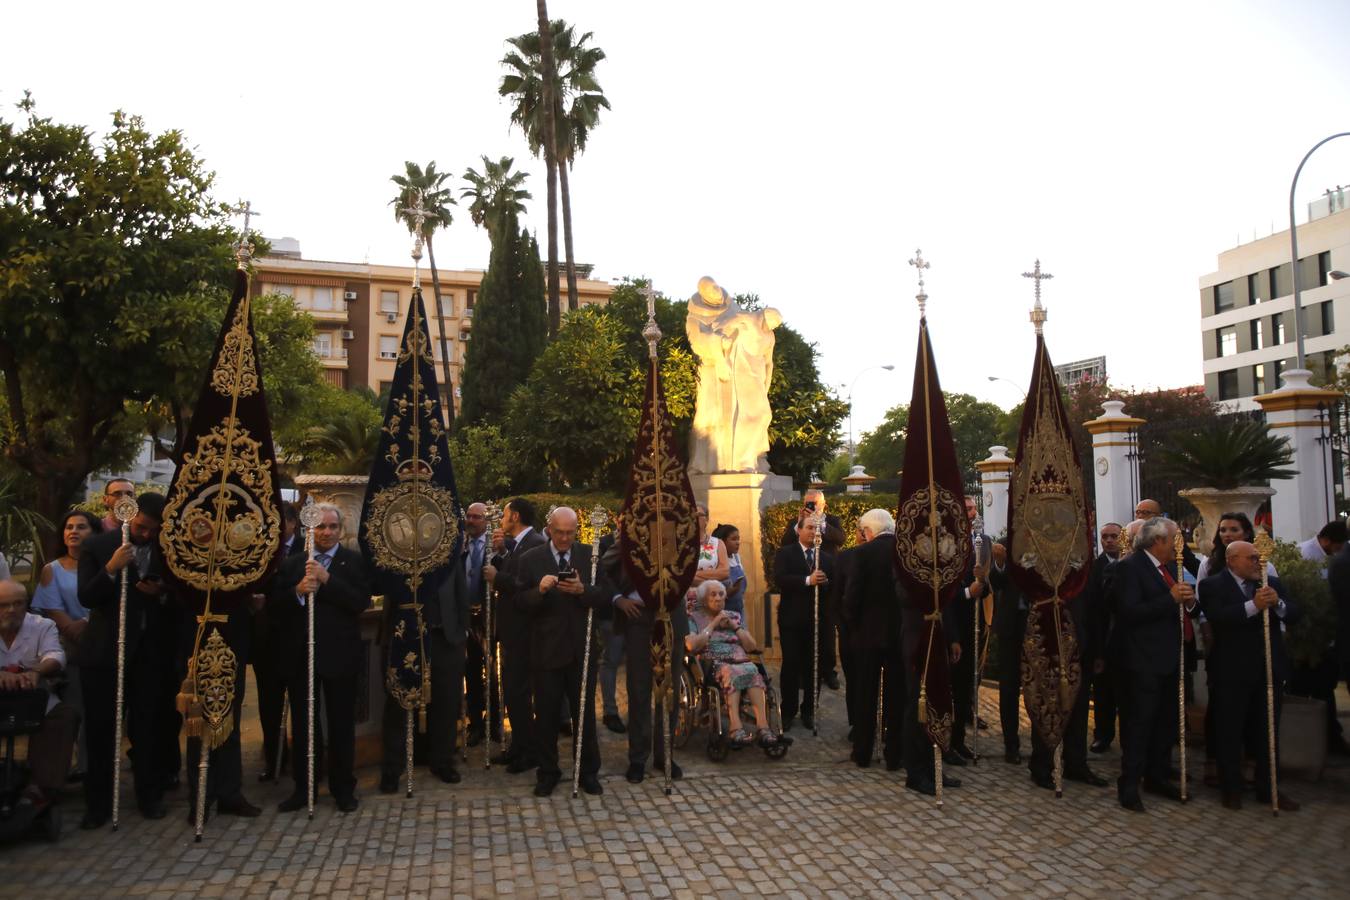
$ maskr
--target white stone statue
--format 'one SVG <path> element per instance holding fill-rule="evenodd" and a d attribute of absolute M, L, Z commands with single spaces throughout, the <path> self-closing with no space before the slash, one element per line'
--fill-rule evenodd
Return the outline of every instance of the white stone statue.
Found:
<path fill-rule="evenodd" d="M 782 322 L 780 313 L 774 308 L 746 312 L 735 305 L 721 287 L 710 277 L 700 279 L 697 293 L 689 300 L 686 330 L 690 344 L 700 361 L 698 394 L 691 438 L 690 471 L 699 475 L 726 472 L 770 472 L 766 456 L 769 447 L 768 430 L 772 414 L 767 397 L 773 370 L 774 331 Z"/>

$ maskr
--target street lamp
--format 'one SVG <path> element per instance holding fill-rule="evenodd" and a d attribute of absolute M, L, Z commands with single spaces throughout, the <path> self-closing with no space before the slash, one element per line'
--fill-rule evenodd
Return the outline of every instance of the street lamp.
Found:
<path fill-rule="evenodd" d="M 855 447 L 853 441 L 853 389 L 859 379 L 865 374 L 878 369 L 892 372 L 896 367 L 892 364 L 882 364 L 868 367 L 858 373 L 848 387 L 849 425 L 849 459 L 850 469 L 853 465 L 855 457 Z"/>
<path fill-rule="evenodd" d="M 1350 132 L 1340 132 L 1324 138 L 1312 147 L 1303 158 L 1295 172 L 1291 186 L 1289 200 L 1289 212 L 1291 251 L 1291 269 L 1294 304 L 1296 339 L 1296 364 L 1298 369 L 1305 369 L 1303 312 L 1301 302 L 1301 292 L 1299 280 L 1299 269 L 1295 211 L 1295 191 L 1302 169 L 1312 154 L 1324 144 L 1337 138 L 1350 136 Z"/>
<path fill-rule="evenodd" d="M 1007 377 L 997 376 L 987 376 L 987 380 L 990 382 L 1003 381 L 1013 386 L 1017 391 L 1023 395 L 1024 401 L 1024 405 L 1026 400 L 1026 392 L 1021 386 Z"/>
<path fill-rule="evenodd" d="M 1350 274 L 1340 270 L 1334 270 L 1328 273 L 1328 275 L 1332 280 L 1339 280 L 1350 277 Z"/>

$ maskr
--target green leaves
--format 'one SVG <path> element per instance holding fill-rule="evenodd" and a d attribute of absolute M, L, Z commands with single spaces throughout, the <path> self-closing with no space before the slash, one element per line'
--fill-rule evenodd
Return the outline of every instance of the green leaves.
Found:
<path fill-rule="evenodd" d="M 558 18 L 551 22 L 554 62 L 556 69 L 555 109 L 558 126 L 556 159 L 570 165 L 585 148 L 590 131 L 599 124 L 600 110 L 611 108 L 594 73 L 598 63 L 606 58 L 601 48 L 587 45 L 594 35 L 589 31 L 577 37 L 575 27 Z M 531 154 L 540 156 L 545 142 L 546 126 L 544 114 L 541 45 L 539 31 L 532 31 L 507 40 L 514 49 L 500 61 L 508 71 L 499 85 L 499 95 L 513 99 L 511 122 L 524 131 Z"/>
<path fill-rule="evenodd" d="M 1229 489 L 1266 481 L 1292 478 L 1298 471 L 1288 467 L 1293 458 L 1286 438 L 1272 436 L 1264 423 L 1245 418 L 1224 418 L 1204 425 L 1191 432 L 1181 432 L 1171 435 L 1167 444 L 1158 448 L 1155 455 L 1165 472 L 1178 479 L 1191 482 L 1190 486 Z"/>

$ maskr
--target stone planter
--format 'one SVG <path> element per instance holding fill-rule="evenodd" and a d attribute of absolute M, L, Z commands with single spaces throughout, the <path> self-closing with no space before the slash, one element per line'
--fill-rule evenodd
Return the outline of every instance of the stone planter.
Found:
<path fill-rule="evenodd" d="M 1178 491 L 1179 496 L 1189 501 L 1200 511 L 1202 518 L 1196 543 L 1200 552 L 1206 556 L 1212 551 L 1214 538 L 1220 518 L 1226 512 L 1244 512 L 1253 522 L 1260 506 L 1276 493 L 1274 488 L 1259 486 L 1248 486 L 1231 489 L 1222 489 L 1203 487 Z"/>
<path fill-rule="evenodd" d="M 1279 748 L 1280 774 L 1293 776 L 1313 781 L 1319 780 L 1325 767 L 1327 752 L 1326 714 L 1324 701 L 1286 694 L 1283 698 L 1279 728 Z"/>
<path fill-rule="evenodd" d="M 343 523 L 342 545 L 359 553 L 358 530 L 368 479 L 366 475 L 300 475 L 295 478 L 296 487 L 308 496 L 313 496 L 316 502 L 332 503 L 341 511 Z"/>

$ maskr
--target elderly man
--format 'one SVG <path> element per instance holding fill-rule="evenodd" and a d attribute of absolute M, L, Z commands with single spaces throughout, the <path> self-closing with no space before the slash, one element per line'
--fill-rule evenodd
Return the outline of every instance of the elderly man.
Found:
<path fill-rule="evenodd" d="M 900 634 L 902 586 L 896 576 L 894 519 L 886 509 L 872 509 L 861 515 L 858 525 L 863 542 L 852 551 L 842 604 L 842 616 L 855 640 L 857 685 L 850 683 L 849 692 L 853 694 L 854 714 L 852 760 L 860 767 L 870 766 L 876 739 L 882 741 L 888 770 L 894 771 L 903 765 L 902 724 L 906 701 L 904 660 Z M 884 702 L 883 735 L 876 734 L 876 708 Z"/>
<path fill-rule="evenodd" d="M 549 541 L 525 552 L 516 565 L 516 580 L 521 586 L 516 597 L 517 606 L 530 616 L 530 657 L 537 721 L 536 740 L 539 763 L 534 795 L 548 797 L 561 779 L 557 742 L 564 697 L 573 722 L 579 722 L 581 747 L 581 789 L 594 796 L 604 792 L 598 778 L 600 760 L 595 727 L 594 703 L 588 701 L 581 721 L 580 699 L 583 688 L 588 698 L 593 698 L 599 650 L 593 646 L 588 671 L 582 672 L 587 639 L 587 609 L 607 611 L 610 597 L 591 580 L 591 547 L 577 542 L 578 521 L 574 509 L 558 506 L 547 521 Z"/>
<path fill-rule="evenodd" d="M 1147 792 L 1180 800 L 1180 790 L 1169 781 L 1171 748 L 1177 739 L 1177 711 L 1178 647 L 1182 637 L 1178 606 L 1190 617 L 1198 612 L 1194 589 L 1174 579 L 1173 542 L 1177 526 L 1169 520 L 1156 517 L 1145 520 L 1134 540 L 1134 553 L 1113 568 L 1119 651 L 1125 689 L 1122 697 L 1122 770 L 1118 786 L 1118 800 L 1124 808 L 1141 813 L 1145 809 L 1139 797 L 1140 781 Z"/>
<path fill-rule="evenodd" d="M 819 489 L 812 489 L 805 493 L 797 518 L 786 527 L 780 541 L 780 547 L 789 547 L 798 543 L 800 526 L 809 518 L 818 515 L 824 515 L 824 527 L 821 533 L 821 550 L 832 558 L 836 556 L 847 539 L 839 518 L 826 512 L 827 499 Z M 819 676 L 825 685 L 832 690 L 839 690 L 840 684 L 835 668 L 836 656 L 837 611 L 827 595 L 822 595 L 820 620 L 820 671 Z"/>
<path fill-rule="evenodd" d="M 833 574 L 834 558 L 821 546 L 818 559 L 815 545 L 816 525 L 814 517 L 808 517 L 798 524 L 794 542 L 780 548 L 774 559 L 773 576 L 781 598 L 778 612 L 779 632 L 782 646 L 781 689 L 781 711 L 784 731 L 789 730 L 793 719 L 800 708 L 804 727 L 810 729 L 814 723 L 815 680 L 810 673 L 814 663 L 812 632 L 815 592 L 819 589 L 822 621 L 829 580 Z M 826 646 L 822 637 L 819 664 L 822 671 L 826 665 Z"/>
<path fill-rule="evenodd" d="M 1278 578 L 1270 578 L 1266 586 L 1261 585 L 1262 567 L 1259 553 L 1251 543 L 1236 540 L 1226 547 L 1227 570 L 1205 579 L 1200 585 L 1203 611 L 1216 636 L 1207 665 L 1223 803 L 1227 809 L 1240 810 L 1243 779 L 1241 766 L 1243 749 L 1256 762 L 1255 787 L 1263 803 L 1270 804 L 1270 766 L 1267 721 L 1263 615 L 1268 611 L 1275 619 L 1270 630 L 1275 706 L 1276 746 L 1283 684 L 1290 672 L 1281 624 L 1294 624 L 1299 610 L 1292 604 Z M 1277 798 L 1279 810 L 1296 811 L 1300 805 L 1281 793 Z"/>
<path fill-rule="evenodd" d="M 12 580 L 0 581 L 0 709 L 21 701 L 21 692 L 45 691 L 45 717 L 39 730 L 28 738 L 28 761 L 32 777 L 23 799 L 38 810 L 56 801 L 64 781 L 79 723 L 79 714 L 75 708 L 63 703 L 51 692 L 50 679 L 62 671 L 67 660 L 61 647 L 55 621 L 27 612 L 28 598 L 23 586 Z"/>
<path fill-rule="evenodd" d="M 291 710 L 294 792 L 277 807 L 281 812 L 292 812 L 308 806 L 308 705 L 309 687 L 307 671 L 308 612 L 306 605 L 312 595 L 314 603 L 315 684 L 315 712 L 322 701 L 328 738 L 328 787 L 342 813 L 354 811 L 358 805 L 355 793 L 355 711 L 358 668 L 362 663 L 359 617 L 371 604 L 370 578 L 362 555 L 338 544 L 343 528 L 341 511 L 334 505 L 320 502 L 321 523 L 314 528 L 314 559 L 296 554 L 284 559 L 268 601 L 268 614 L 275 619 L 286 667 L 286 678 Z"/>

